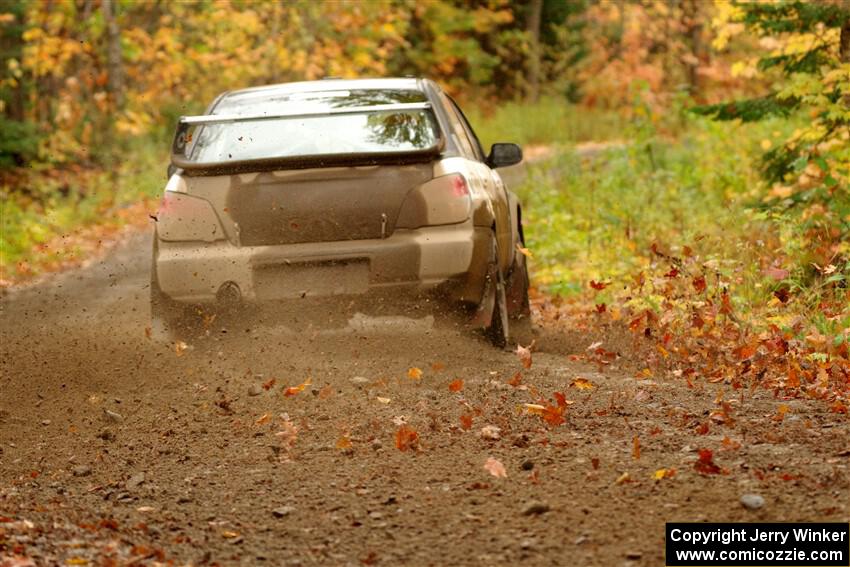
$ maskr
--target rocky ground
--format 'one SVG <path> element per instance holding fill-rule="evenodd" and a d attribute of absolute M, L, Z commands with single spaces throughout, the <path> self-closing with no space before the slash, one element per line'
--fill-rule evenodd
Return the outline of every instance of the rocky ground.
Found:
<path fill-rule="evenodd" d="M 149 235 L 138 235 L 96 264 L 5 295 L 0 302 L 0 565 L 518 565 L 663 565 L 665 521 L 850 521 L 850 420 L 815 401 L 776 399 L 766 391 L 723 392 L 719 385 L 670 377 L 637 378 L 628 342 L 596 337 L 539 329 L 529 369 L 514 351 L 497 351 L 475 336 L 429 326 L 426 321 L 356 320 L 346 329 L 294 331 L 271 327 L 231 328 L 225 338 L 205 339 L 183 349 L 156 343 L 147 337 Z"/>

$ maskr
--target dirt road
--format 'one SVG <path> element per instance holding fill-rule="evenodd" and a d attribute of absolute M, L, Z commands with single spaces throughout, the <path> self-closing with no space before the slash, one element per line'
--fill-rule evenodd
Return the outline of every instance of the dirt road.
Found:
<path fill-rule="evenodd" d="M 514 353 L 496 351 L 480 339 L 419 324 L 372 322 L 372 328 L 294 334 L 283 329 L 231 329 L 227 337 L 178 351 L 147 339 L 149 236 L 139 235 L 98 264 L 3 297 L 0 338 L 0 565 L 55 565 L 114 564 L 423 565 L 663 565 L 664 521 L 850 521 L 850 429 L 847 417 L 831 414 L 818 402 L 779 400 L 762 391 L 731 394 L 729 420 L 711 419 L 720 385 L 697 382 L 693 388 L 672 376 L 640 381 L 625 357 L 603 367 L 580 358 L 597 337 L 563 336 L 542 330 L 530 370 L 524 370 Z M 549 425 L 522 404 L 550 400 L 556 391 L 566 393 L 565 424 Z M 402 423 L 418 433 L 418 443 L 399 451 L 395 439 Z M 747 510 L 739 500 L 745 493 L 763 497 L 763 506 Z M 484 469 L 489 457 L 505 465 L 505 478 Z M 520 386 L 507 383 L 522 369 Z M 779 404 L 789 407 L 780 421 Z M 448 386 L 462 379 L 459 392 Z"/>

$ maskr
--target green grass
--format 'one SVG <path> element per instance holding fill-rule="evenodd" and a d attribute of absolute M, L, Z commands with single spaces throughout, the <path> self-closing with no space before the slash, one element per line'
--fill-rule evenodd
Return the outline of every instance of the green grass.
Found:
<path fill-rule="evenodd" d="M 477 107 L 467 105 L 466 114 L 486 151 L 495 142 L 511 142 L 527 145 L 564 145 L 587 141 L 619 140 L 624 138 L 623 130 L 626 125 L 625 119 L 615 112 L 581 108 L 553 98 L 544 98 L 535 104 L 516 102 L 506 103 L 489 112 L 483 112 Z"/>
<path fill-rule="evenodd" d="M 570 150 L 542 163 L 530 164 L 527 180 L 517 189 L 525 205 L 527 243 L 535 256 L 534 268 L 537 282 L 555 293 L 572 294 L 587 289 L 588 280 L 622 280 L 650 267 L 653 242 L 663 250 L 680 253 L 685 245 L 699 252 L 719 272 L 740 282 L 743 297 L 750 301 L 762 301 L 767 292 L 759 274 L 758 258 L 772 253 L 770 247 L 778 244 L 777 226 L 749 205 L 757 201 L 759 183 L 756 163 L 761 140 L 776 138 L 781 125 L 772 122 L 752 127 L 693 119 L 678 140 L 666 140 L 631 127 L 627 132 L 629 144 L 583 160 Z"/>
<path fill-rule="evenodd" d="M 116 161 L 113 166 L 92 171 L 67 171 L 58 176 L 36 173 L 29 175 L 30 187 L 0 188 L 0 266 L 5 275 L 15 275 L 18 262 L 37 260 L 34 247 L 85 226 L 122 222 L 114 213 L 122 207 L 159 195 L 166 180 L 167 147 L 151 139 L 141 139 L 130 142 L 125 158 Z M 36 199 L 27 195 L 43 196 Z M 38 264 L 31 269 L 38 270 Z"/>

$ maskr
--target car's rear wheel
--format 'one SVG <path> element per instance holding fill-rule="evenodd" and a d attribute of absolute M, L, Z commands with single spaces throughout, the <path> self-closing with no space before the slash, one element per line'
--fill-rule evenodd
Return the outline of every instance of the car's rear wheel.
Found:
<path fill-rule="evenodd" d="M 510 323 L 505 278 L 498 264 L 498 247 L 494 235 L 493 246 L 486 280 L 484 298 L 490 298 L 492 293 L 492 311 L 489 324 L 485 329 L 484 334 L 493 345 L 499 348 L 503 348 L 508 344 L 510 336 Z M 484 299 L 489 302 L 489 299 Z"/>
<path fill-rule="evenodd" d="M 510 315 L 512 320 L 516 320 L 529 319 L 530 315 L 529 285 L 530 281 L 528 271 L 527 260 L 524 254 L 517 252 L 515 255 L 514 262 L 507 283 L 507 296 Z"/>
<path fill-rule="evenodd" d="M 518 251 L 515 255 L 513 266 L 507 279 L 507 298 L 511 327 L 511 335 L 514 341 L 522 343 L 530 343 L 534 338 L 534 333 L 531 316 L 529 293 L 530 278 L 528 272 L 527 257 Z"/>

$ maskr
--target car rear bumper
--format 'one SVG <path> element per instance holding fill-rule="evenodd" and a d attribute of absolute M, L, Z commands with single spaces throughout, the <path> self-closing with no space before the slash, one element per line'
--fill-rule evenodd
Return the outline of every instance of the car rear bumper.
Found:
<path fill-rule="evenodd" d="M 389 238 L 263 246 L 236 246 L 226 240 L 209 243 L 156 241 L 154 267 L 160 290 L 171 299 L 184 303 L 210 303 L 232 294 L 235 285 L 242 300 L 250 303 L 301 298 L 402 291 L 418 293 L 436 291 L 447 296 L 449 300 L 475 304 L 481 300 L 492 238 L 490 229 L 475 226 L 469 221 L 463 224 L 408 230 L 397 229 Z"/>

